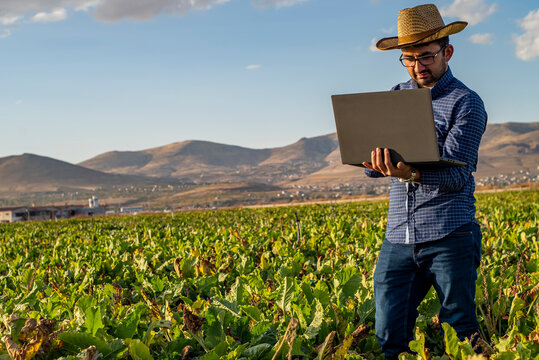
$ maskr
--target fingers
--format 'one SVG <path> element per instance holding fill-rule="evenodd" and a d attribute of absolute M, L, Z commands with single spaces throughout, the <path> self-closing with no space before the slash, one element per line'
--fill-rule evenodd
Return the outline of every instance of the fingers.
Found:
<path fill-rule="evenodd" d="M 384 164 L 387 170 L 388 174 L 388 175 L 392 175 L 394 172 L 395 168 L 392 163 L 389 149 L 385 148 L 387 149 L 384 149 Z"/>
<path fill-rule="evenodd" d="M 377 171 L 375 167 L 374 168 L 375 162 L 374 152 L 372 150 L 371 152 L 371 162 L 363 162 L 362 165 L 368 169 L 375 171 Z"/>
<path fill-rule="evenodd" d="M 405 175 L 409 174 L 411 167 L 407 164 L 401 161 L 398 162 L 396 166 L 394 166 L 391 159 L 390 150 L 388 149 L 377 148 L 376 150 L 371 151 L 371 163 L 364 162 L 363 165 L 368 169 L 382 173 L 385 176 L 402 177 L 400 178 L 406 177 Z"/>
<path fill-rule="evenodd" d="M 384 156 L 383 151 L 380 147 L 375 150 L 371 151 L 371 163 L 364 162 L 363 165 L 364 166 L 369 169 L 375 171 L 379 172 L 386 176 L 388 175 L 388 171 L 387 167 L 384 162 Z"/>
<path fill-rule="evenodd" d="M 384 161 L 384 153 L 382 149 L 381 148 L 377 148 L 375 152 L 376 160 L 376 164 L 375 166 L 378 170 L 379 171 L 385 175 L 388 175 L 388 169 Z"/>
<path fill-rule="evenodd" d="M 372 166 L 371 163 L 365 162 L 363 162 L 362 165 L 366 168 L 371 170 L 376 171 Z"/>

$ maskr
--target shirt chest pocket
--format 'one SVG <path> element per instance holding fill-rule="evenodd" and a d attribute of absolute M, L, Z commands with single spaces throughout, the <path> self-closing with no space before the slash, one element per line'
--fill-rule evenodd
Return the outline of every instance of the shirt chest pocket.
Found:
<path fill-rule="evenodd" d="M 439 112 L 434 112 L 434 119 L 437 138 L 438 143 L 441 156 L 443 154 L 443 145 L 448 134 L 451 126 L 451 119 L 447 117 L 447 114 L 444 114 L 438 111 Z"/>
<path fill-rule="evenodd" d="M 445 113 L 441 111 L 438 111 L 434 110 L 434 120 L 436 129 L 446 135 L 449 129 L 451 121 L 450 117 Z"/>

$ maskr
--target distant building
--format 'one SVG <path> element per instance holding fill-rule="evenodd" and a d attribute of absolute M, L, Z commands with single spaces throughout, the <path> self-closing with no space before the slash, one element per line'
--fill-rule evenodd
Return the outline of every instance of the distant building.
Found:
<path fill-rule="evenodd" d="M 82 207 L 78 209 L 77 215 L 86 216 L 100 215 L 104 215 L 106 213 L 106 209 L 103 207 L 96 207 L 92 208 L 86 207 Z"/>
<path fill-rule="evenodd" d="M 89 207 L 72 205 L 58 206 L 34 207 L 10 207 L 0 208 L 0 223 L 7 223 L 20 221 L 35 220 L 39 221 L 42 220 L 67 219 L 76 216 L 82 216 L 103 215 L 106 211 L 105 207 L 99 206 L 97 197 L 92 197 L 89 201 Z"/>
<path fill-rule="evenodd" d="M 120 213 L 127 214 L 136 214 L 144 211 L 144 208 L 142 207 L 124 207 L 120 208 Z"/>
<path fill-rule="evenodd" d="M 55 207 L 12 207 L 10 208 L 0 208 L 0 222 L 13 222 L 31 220 L 48 220 L 57 218 L 61 210 Z"/>
<path fill-rule="evenodd" d="M 8 207 L 4 208 L 0 208 L 0 222 L 3 223 L 15 222 L 18 221 L 27 220 L 29 215 L 28 209 L 23 207 Z"/>

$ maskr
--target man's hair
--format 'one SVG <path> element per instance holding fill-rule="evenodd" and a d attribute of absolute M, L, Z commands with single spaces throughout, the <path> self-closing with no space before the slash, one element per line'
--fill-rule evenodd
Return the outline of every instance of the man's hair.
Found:
<path fill-rule="evenodd" d="M 449 43 L 449 37 L 447 36 L 445 37 L 431 41 L 432 42 L 417 44 L 418 45 L 413 45 L 410 47 L 420 47 L 428 45 L 432 43 L 434 43 L 439 44 L 441 48 L 448 45 Z"/>
<path fill-rule="evenodd" d="M 441 38 L 434 41 L 432 42 L 438 43 L 440 46 L 441 47 L 447 46 L 449 43 L 449 37 L 447 36 L 442 38 Z"/>

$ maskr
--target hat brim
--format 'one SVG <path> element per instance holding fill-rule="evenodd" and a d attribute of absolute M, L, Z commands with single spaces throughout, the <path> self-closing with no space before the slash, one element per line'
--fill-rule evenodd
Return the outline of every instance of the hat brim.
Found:
<path fill-rule="evenodd" d="M 450 35 L 455 34 L 461 31 L 466 27 L 468 23 L 464 21 L 456 21 L 445 26 L 439 29 L 436 29 L 429 33 L 420 34 L 422 35 L 407 41 L 402 41 L 399 43 L 399 37 L 390 37 L 381 39 L 377 42 L 376 47 L 381 50 L 386 50 L 399 49 L 413 45 L 417 45 L 430 42 Z"/>

